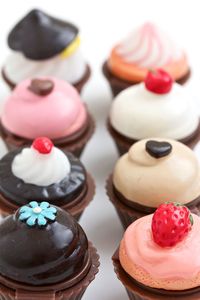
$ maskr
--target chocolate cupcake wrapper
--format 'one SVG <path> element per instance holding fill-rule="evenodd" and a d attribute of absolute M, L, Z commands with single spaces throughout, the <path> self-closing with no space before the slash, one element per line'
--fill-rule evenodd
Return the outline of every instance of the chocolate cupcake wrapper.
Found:
<path fill-rule="evenodd" d="M 138 219 L 146 215 L 147 214 L 138 211 L 134 211 L 134 209 L 122 203 L 117 197 L 114 192 L 113 188 L 112 175 L 110 175 L 107 180 L 106 183 L 106 193 L 110 201 L 111 201 L 115 208 L 124 230 L 132 223 Z"/>
<path fill-rule="evenodd" d="M 83 77 L 82 78 L 82 79 L 72 85 L 77 89 L 77 90 L 80 94 L 81 93 L 84 86 L 89 79 L 91 75 L 91 69 L 89 65 L 87 65 L 86 71 Z M 12 91 L 15 88 L 16 84 L 15 84 L 10 80 L 7 77 L 5 73 L 4 69 L 1 70 L 2 77 Z"/>
<path fill-rule="evenodd" d="M 120 92 L 127 88 L 136 84 L 138 84 L 138 82 L 129 82 L 121 79 L 112 74 L 109 69 L 106 61 L 103 65 L 102 68 L 103 73 L 104 75 L 107 79 L 109 83 L 113 96 L 113 97 L 117 96 Z M 189 70 L 183 77 L 176 81 L 178 83 L 182 85 L 183 85 L 187 82 L 191 75 L 191 70 Z"/>
<path fill-rule="evenodd" d="M 94 181 L 92 177 L 88 172 L 87 175 L 87 183 L 86 181 L 87 189 L 85 194 L 84 194 L 82 199 L 75 203 L 72 202 L 70 206 L 68 205 L 70 204 L 60 207 L 70 213 L 77 221 L 79 221 L 85 209 L 90 203 L 93 199 L 95 194 L 95 185 Z M 9 200 L 4 198 L 0 197 L 0 217 L 4 218 L 11 214 L 13 214 L 19 207 L 9 202 Z"/>
<path fill-rule="evenodd" d="M 99 256 L 96 250 L 90 242 L 89 247 L 92 264 L 88 273 L 83 279 L 73 286 L 67 289 L 62 289 L 59 283 L 59 289 L 57 290 L 55 285 L 55 290 L 47 290 L 43 291 L 34 289 L 34 291 L 31 291 L 30 288 L 26 290 L 26 286 L 20 285 L 19 288 L 10 288 L 3 286 L 5 285 L 0 284 L 0 300 L 39 300 L 37 299 L 44 300 L 80 300 L 82 297 L 85 291 L 89 285 L 94 279 L 99 270 Z"/>
<path fill-rule="evenodd" d="M 150 212 L 143 212 L 135 209 L 134 208 L 127 205 L 121 201 L 120 200 L 117 196 L 114 191 L 113 186 L 112 173 L 108 178 L 106 182 L 106 192 L 109 199 L 111 201 L 115 208 L 120 220 L 124 230 L 126 230 L 128 226 L 138 219 L 150 214 Z M 189 208 L 191 212 L 199 216 L 200 216 L 200 198 L 197 199 L 188 204 L 188 208 Z"/>
<path fill-rule="evenodd" d="M 127 153 L 131 146 L 137 142 L 138 142 L 138 140 L 130 139 L 123 136 L 114 129 L 111 125 L 108 119 L 107 122 L 107 129 L 113 140 L 115 144 L 119 154 L 119 156 L 121 156 L 126 153 Z M 178 140 L 180 142 L 188 146 L 189 148 L 194 149 L 197 144 L 200 140 L 200 123 L 199 121 L 199 125 L 195 132 L 188 137 Z"/>
<path fill-rule="evenodd" d="M 95 122 L 92 116 L 88 113 L 88 125 L 84 131 L 80 136 L 78 134 L 73 136 L 70 138 L 59 140 L 53 140 L 55 146 L 59 148 L 65 152 L 69 152 L 73 153 L 76 157 L 80 158 L 81 155 L 87 143 L 93 134 L 95 130 Z M 6 132 L 3 127 L 1 123 L 0 126 L 0 135 L 4 141 L 9 151 L 11 151 L 17 149 L 21 147 L 29 146 L 32 144 L 32 140 L 27 139 L 16 136 Z"/>
<path fill-rule="evenodd" d="M 129 275 L 124 271 L 121 265 L 119 260 L 118 249 L 117 250 L 112 257 L 114 268 L 114 270 L 117 276 L 117 277 L 121 282 L 125 288 L 129 297 L 130 300 L 185 300 L 199 300 L 200 298 L 200 287 L 189 290 L 183 291 L 169 291 L 158 289 L 150 288 L 143 286 L 138 283 L 133 279 L 131 279 Z"/>

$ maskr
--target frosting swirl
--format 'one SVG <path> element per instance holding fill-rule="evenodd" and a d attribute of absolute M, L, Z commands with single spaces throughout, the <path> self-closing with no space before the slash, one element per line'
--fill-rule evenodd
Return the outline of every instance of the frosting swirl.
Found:
<path fill-rule="evenodd" d="M 108 60 L 108 65 L 113 74 L 126 81 L 141 82 L 145 77 L 147 72 L 150 68 L 154 69 L 155 68 L 161 67 L 170 73 L 173 79 L 177 80 L 186 75 L 189 69 L 187 58 L 183 51 L 172 40 L 166 33 L 161 30 L 153 23 L 148 22 L 136 29 L 126 38 L 112 49 L 111 53 Z"/>
<path fill-rule="evenodd" d="M 181 139 L 191 135 L 197 128 L 199 123 L 199 118 L 197 109 L 184 88 L 176 83 L 174 83 L 172 89 L 169 93 L 161 95 L 150 92 L 145 87 L 144 82 L 126 89 L 117 96 L 113 102 L 110 113 L 110 121 L 113 128 L 126 137 L 134 139 L 141 139 L 153 137 L 161 137 L 173 139 Z"/>
<path fill-rule="evenodd" d="M 30 148 L 24 148 L 20 154 L 16 155 L 12 163 L 12 171 L 15 176 L 21 179 L 26 183 L 33 184 L 41 186 L 46 186 L 57 183 L 61 182 L 65 177 L 69 176 L 71 168 L 70 163 L 68 158 L 59 148 L 53 147 L 50 153 L 45 155 L 40 153 L 32 147 Z"/>
<path fill-rule="evenodd" d="M 29 79 L 23 81 L 15 88 L 5 104 L 2 114 L 2 124 L 7 130 L 14 134 L 31 140 L 40 136 L 45 136 L 52 139 L 55 139 L 69 136 L 79 130 L 87 121 L 87 111 L 75 88 L 66 82 L 52 77 L 43 77 L 37 79 L 41 80 L 52 81 L 54 87 L 48 95 L 39 95 L 31 91 L 30 87 L 33 80 Z"/>
<path fill-rule="evenodd" d="M 175 246 L 166 248 L 158 246 L 154 241 L 152 237 L 151 229 L 152 215 L 147 216 L 139 219 L 130 225 L 126 231 L 120 247 L 120 262 L 127 273 L 132 277 L 145 285 L 157 288 L 161 288 L 169 290 L 189 289 L 198 286 L 200 282 L 200 258 L 199 254 L 200 248 L 200 237 L 199 233 L 200 227 L 200 218 L 193 214 L 194 223 L 192 229 L 184 240 L 176 244 Z"/>
<path fill-rule="evenodd" d="M 143 140 L 136 143 L 131 147 L 128 153 L 124 155 L 117 161 L 113 174 L 113 183 L 116 190 L 122 194 L 127 200 L 149 207 L 157 207 L 161 204 L 167 201 L 180 202 L 178 203 L 186 204 L 194 200 L 200 196 L 200 166 L 197 158 L 191 149 L 181 143 L 171 140 L 165 140 L 161 139 L 154 139 L 154 140 L 163 144 L 170 144 L 172 149 L 162 157 L 155 157 L 149 154 L 146 148 L 147 142 L 150 140 Z"/>
<path fill-rule="evenodd" d="M 146 23 L 139 28 L 135 30 L 123 41 L 119 45 L 116 50 L 118 54 L 120 54 L 126 62 L 131 63 L 138 65 L 142 68 L 156 68 L 161 67 L 170 63 L 170 62 L 178 60 L 182 57 L 183 53 L 181 49 L 179 49 L 167 34 L 161 30 L 155 25 L 151 23 Z"/>

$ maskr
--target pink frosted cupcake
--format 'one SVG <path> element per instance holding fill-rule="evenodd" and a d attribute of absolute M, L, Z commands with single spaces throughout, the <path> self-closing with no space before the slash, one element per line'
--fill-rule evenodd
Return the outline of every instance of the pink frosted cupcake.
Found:
<path fill-rule="evenodd" d="M 155 24 L 148 22 L 137 28 L 123 40 L 113 47 L 106 61 L 103 66 L 103 72 L 111 87 L 114 97 L 123 90 L 135 84 L 142 82 L 146 76 L 148 71 L 151 69 L 161 68 L 168 72 L 177 83 L 184 84 L 190 76 L 190 66 L 185 52 L 163 31 Z"/>
<path fill-rule="evenodd" d="M 1 126 L 0 133 L 5 142 L 10 150 L 31 144 L 34 139 L 40 136 L 45 136 L 53 140 L 55 145 L 65 151 L 69 151 L 79 157 L 87 142 L 90 138 L 94 130 L 94 122 L 87 110 L 86 106 L 82 102 L 80 97 L 75 88 L 66 82 L 52 77 L 43 78 L 36 79 L 28 79 L 20 83 L 13 91 L 11 95 L 7 100 L 4 107 L 1 120 Z"/>
<path fill-rule="evenodd" d="M 156 300 L 161 299 L 165 300 L 174 299 L 183 300 L 200 299 L 200 261 L 199 257 L 200 247 L 200 219 L 198 216 L 191 214 L 187 207 L 168 203 L 160 206 L 153 215 L 146 216 L 131 224 L 126 231 L 120 245 L 119 249 L 113 257 L 115 269 L 118 277 L 126 288 L 130 299 L 133 300 Z"/>

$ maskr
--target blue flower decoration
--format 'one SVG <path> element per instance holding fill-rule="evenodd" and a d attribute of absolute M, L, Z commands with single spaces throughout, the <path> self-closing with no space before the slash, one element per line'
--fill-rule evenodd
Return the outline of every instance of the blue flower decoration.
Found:
<path fill-rule="evenodd" d="M 48 202 L 43 202 L 39 203 L 35 201 L 33 201 L 28 204 L 28 205 L 23 206 L 19 211 L 19 220 L 22 221 L 26 221 L 26 224 L 31 227 L 35 225 L 43 226 L 47 225 L 48 221 L 55 221 L 56 217 L 57 209 L 49 204 Z"/>

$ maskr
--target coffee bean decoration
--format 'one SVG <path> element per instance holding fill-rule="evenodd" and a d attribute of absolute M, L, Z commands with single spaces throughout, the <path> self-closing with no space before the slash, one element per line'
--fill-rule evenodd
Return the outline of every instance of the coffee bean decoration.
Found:
<path fill-rule="evenodd" d="M 33 79 L 31 82 L 30 86 L 28 88 L 30 91 L 37 95 L 41 96 L 45 96 L 49 94 L 50 94 L 54 87 L 54 83 L 50 80 L 37 79 Z"/>
<path fill-rule="evenodd" d="M 146 142 L 146 151 L 153 157 L 157 158 L 161 158 L 166 156 L 170 154 L 172 150 L 172 145 L 169 143 L 164 141 L 160 141 L 150 140 Z"/>

